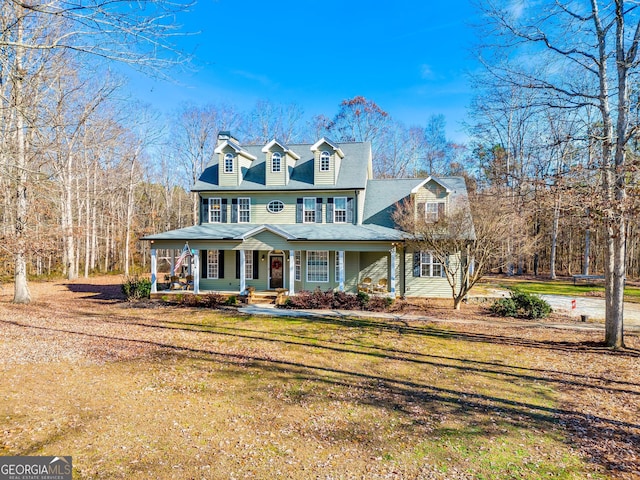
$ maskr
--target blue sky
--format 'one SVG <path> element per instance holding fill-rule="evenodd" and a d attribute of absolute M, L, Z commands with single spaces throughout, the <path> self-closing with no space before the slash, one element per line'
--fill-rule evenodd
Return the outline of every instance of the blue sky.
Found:
<path fill-rule="evenodd" d="M 156 109 L 169 113 L 185 102 L 200 104 L 225 102 L 249 110 L 257 100 L 264 99 L 277 103 L 298 103 L 308 117 L 318 114 L 334 116 L 341 100 L 361 95 L 376 102 L 393 117 L 407 124 L 424 125 L 431 114 L 444 114 L 447 120 L 447 134 L 451 139 L 462 141 L 466 138 L 459 124 L 464 118 L 471 94 L 466 73 L 475 66 L 471 55 L 475 34 L 470 28 L 473 12 L 469 2 L 415 1 L 375 2 L 340 0 L 259 1 L 255 0 L 202 0 L 180 19 L 185 31 L 202 33 L 180 39 L 180 47 L 195 53 L 194 71 L 181 73 L 177 84 L 138 78 L 131 82 L 135 94 Z"/>

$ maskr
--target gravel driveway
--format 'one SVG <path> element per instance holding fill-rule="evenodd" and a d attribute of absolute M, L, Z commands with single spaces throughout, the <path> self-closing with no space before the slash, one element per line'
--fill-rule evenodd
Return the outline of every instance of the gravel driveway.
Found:
<path fill-rule="evenodd" d="M 541 295 L 542 298 L 548 302 L 555 311 L 572 314 L 577 317 L 584 315 L 588 315 L 590 319 L 599 320 L 604 320 L 605 316 L 605 302 L 603 298 L 573 297 L 558 295 Z M 630 325 L 640 326 L 640 304 L 626 302 L 624 305 L 624 319 L 625 325 Z M 574 299 L 576 303 L 576 308 L 572 310 L 572 302 Z"/>

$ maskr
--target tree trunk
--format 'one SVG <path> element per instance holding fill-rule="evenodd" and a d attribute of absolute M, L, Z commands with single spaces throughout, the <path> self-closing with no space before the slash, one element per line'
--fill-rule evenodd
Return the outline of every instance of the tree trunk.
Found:
<path fill-rule="evenodd" d="M 25 131 L 26 123 L 24 116 L 24 97 L 23 93 L 24 83 L 22 62 L 24 53 L 23 48 L 18 46 L 16 51 L 15 64 L 13 73 L 14 101 L 14 109 L 16 116 L 16 134 L 17 150 L 15 166 L 17 183 L 16 190 L 16 205 L 15 232 L 16 242 L 14 284 L 14 296 L 13 303 L 30 304 L 31 298 L 28 287 L 26 255 L 27 246 L 26 227 L 28 210 L 27 191 L 27 158 Z M 19 12 L 17 28 L 18 45 L 22 43 L 23 34 L 22 7 L 17 7 Z"/>

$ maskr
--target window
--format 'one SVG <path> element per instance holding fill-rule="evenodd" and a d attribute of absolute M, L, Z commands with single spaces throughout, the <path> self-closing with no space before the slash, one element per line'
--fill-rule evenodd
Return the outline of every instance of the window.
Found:
<path fill-rule="evenodd" d="M 307 251 L 307 282 L 329 282 L 329 251 Z"/>
<path fill-rule="evenodd" d="M 336 250 L 335 255 L 335 280 L 336 282 L 340 282 L 340 267 L 339 263 L 340 252 Z M 343 255 L 343 263 L 344 261 L 344 253 Z M 344 269 L 344 264 L 343 267 Z"/>
<path fill-rule="evenodd" d="M 295 251 L 294 261 L 295 271 L 295 280 L 297 281 L 301 281 L 301 251 Z"/>
<path fill-rule="evenodd" d="M 220 223 L 222 220 L 222 203 L 221 198 L 209 198 L 209 223 Z"/>
<path fill-rule="evenodd" d="M 219 250 L 207 250 L 207 278 L 214 279 L 219 279 Z"/>
<path fill-rule="evenodd" d="M 267 210 L 271 213 L 277 213 L 281 212 L 284 208 L 284 204 L 282 201 L 278 200 L 274 200 L 269 202 L 267 206 Z"/>
<path fill-rule="evenodd" d="M 444 216 L 444 210 L 445 204 L 442 202 L 427 202 L 425 205 L 425 221 L 430 222 L 436 222 Z"/>
<path fill-rule="evenodd" d="M 274 152 L 272 155 L 272 159 L 271 170 L 273 173 L 277 173 L 281 172 L 282 160 L 282 155 L 278 152 Z"/>
<path fill-rule="evenodd" d="M 245 198 L 238 198 L 238 223 L 250 223 L 251 219 L 250 210 L 250 198 L 243 197 Z"/>
<path fill-rule="evenodd" d="M 234 158 L 233 154 L 229 153 L 226 153 L 224 157 L 224 173 L 233 173 L 234 171 Z"/>
<path fill-rule="evenodd" d="M 420 252 L 420 277 L 441 277 L 443 273 L 442 266 L 433 256 L 430 252 Z"/>
<path fill-rule="evenodd" d="M 329 152 L 325 151 L 323 151 L 320 156 L 320 162 L 319 169 L 324 172 L 330 170 L 330 156 Z"/>
<path fill-rule="evenodd" d="M 254 259 L 253 250 L 246 250 L 245 253 L 245 279 L 250 280 L 254 279 L 253 278 L 254 268 Z"/>
<path fill-rule="evenodd" d="M 316 219 L 316 197 L 305 197 L 303 200 L 303 223 L 315 223 Z"/>
<path fill-rule="evenodd" d="M 347 197 L 334 197 L 334 217 L 333 219 L 334 223 L 346 223 L 347 219 Z"/>

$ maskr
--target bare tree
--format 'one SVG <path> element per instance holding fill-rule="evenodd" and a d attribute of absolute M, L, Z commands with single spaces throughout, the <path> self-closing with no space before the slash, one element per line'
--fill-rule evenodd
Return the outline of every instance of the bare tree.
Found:
<path fill-rule="evenodd" d="M 157 72 L 163 67 L 175 61 L 177 52 L 169 41 L 175 32 L 174 13 L 185 6 L 177 2 L 145 0 L 136 3 L 136 8 L 123 0 L 99 0 L 88 2 L 64 2 L 57 0 L 41 3 L 8 0 L 2 3 L 2 28 L 0 32 L 0 46 L 3 51 L 0 84 L 9 86 L 5 96 L 0 100 L 9 111 L 15 129 L 10 134 L 15 148 L 10 167 L 15 174 L 15 208 L 14 231 L 15 244 L 14 303 L 30 303 L 30 296 L 27 284 L 26 241 L 29 208 L 28 197 L 29 182 L 27 156 L 30 150 L 29 141 L 38 125 L 28 119 L 38 108 L 33 96 L 28 95 L 28 88 L 32 88 L 47 67 L 48 53 L 62 50 L 85 55 L 89 58 L 99 58 L 123 62 L 139 68 L 150 68 Z M 171 56 L 163 56 L 163 52 L 169 52 Z"/>
<path fill-rule="evenodd" d="M 418 207 L 412 199 L 398 205 L 392 217 L 399 229 L 409 233 L 408 247 L 416 251 L 427 251 L 440 263 L 451 288 L 454 308 L 458 310 L 470 290 L 487 272 L 489 268 L 501 261 L 500 247 L 507 233 L 515 228 L 513 212 L 503 198 L 486 195 L 476 198 L 469 204 L 466 198 L 451 205 L 446 215 L 433 222 L 427 221 L 424 215 L 418 215 Z"/>
<path fill-rule="evenodd" d="M 628 208 L 627 192 L 630 166 L 627 157 L 628 143 L 638 128 L 630 116 L 631 104 L 629 100 L 631 79 L 638 71 L 638 48 L 640 40 L 640 20 L 637 2 L 618 0 L 611 2 L 590 1 L 587 7 L 579 2 L 549 1 L 536 5 L 521 3 L 517 9 L 509 2 L 481 2 L 489 25 L 493 30 L 488 37 L 494 41 L 483 50 L 487 54 L 509 51 L 515 61 L 503 62 L 503 55 L 485 58 L 492 74 L 506 85 L 513 85 L 542 93 L 547 106 L 554 108 L 569 108 L 583 110 L 589 107 L 597 109 L 601 126 L 598 141 L 601 148 L 601 194 L 605 206 L 601 211 L 605 227 L 607 251 L 605 264 L 606 317 L 605 340 L 607 345 L 616 348 L 624 346 L 623 331 L 624 286 L 626 277 Z"/>

